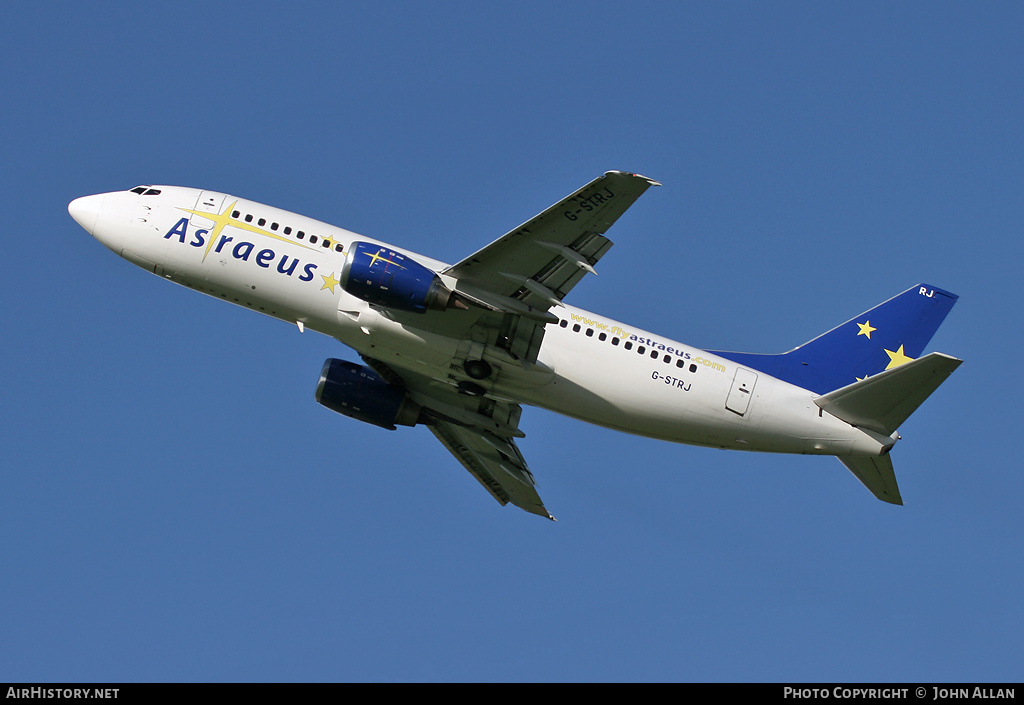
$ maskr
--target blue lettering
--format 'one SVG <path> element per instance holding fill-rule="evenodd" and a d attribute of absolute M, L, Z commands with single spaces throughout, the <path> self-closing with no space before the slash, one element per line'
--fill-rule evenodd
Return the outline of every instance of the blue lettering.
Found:
<path fill-rule="evenodd" d="M 237 259 L 247 261 L 249 256 L 254 248 L 254 244 L 245 241 L 237 243 L 232 252 L 232 256 Z"/>
<path fill-rule="evenodd" d="M 205 240 L 203 235 L 208 233 L 209 231 L 205 229 L 199 229 L 194 232 L 193 235 L 194 240 L 188 244 L 194 247 L 200 247 L 205 244 Z"/>
<path fill-rule="evenodd" d="M 302 281 L 312 281 L 314 277 L 313 270 L 316 270 L 317 265 L 313 263 L 309 263 L 304 266 L 304 274 L 298 278 Z"/>
<path fill-rule="evenodd" d="M 233 238 L 228 236 L 222 236 L 215 250 L 216 253 L 220 253 L 224 245 L 229 242 L 233 241 Z"/>
<path fill-rule="evenodd" d="M 188 222 L 188 218 L 181 218 L 175 225 L 164 237 L 164 239 L 169 239 L 174 235 L 178 235 L 180 243 L 184 243 L 186 235 Z"/>
<path fill-rule="evenodd" d="M 290 266 L 287 265 L 288 257 L 287 255 L 283 255 L 277 267 L 277 271 L 286 275 L 291 276 L 295 269 L 298 263 L 298 258 L 293 258 Z"/>
<path fill-rule="evenodd" d="M 272 250 L 264 249 L 259 252 L 256 257 L 256 264 L 261 267 L 268 268 L 270 263 L 276 255 Z"/>

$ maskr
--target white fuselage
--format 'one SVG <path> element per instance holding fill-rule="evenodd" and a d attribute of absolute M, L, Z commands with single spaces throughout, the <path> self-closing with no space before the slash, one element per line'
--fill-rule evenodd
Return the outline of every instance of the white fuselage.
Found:
<path fill-rule="evenodd" d="M 109 249 L 147 270 L 201 292 L 334 337 L 360 353 L 399 368 L 451 384 L 451 370 L 467 341 L 444 333 L 444 311 L 395 316 L 345 292 L 337 282 L 351 241 L 378 242 L 303 216 L 217 192 L 156 185 L 159 194 L 116 192 L 78 199 L 72 207 L 77 220 Z M 501 398 L 541 407 L 608 428 L 670 441 L 733 449 L 794 453 L 879 455 L 893 444 L 825 413 L 813 402 L 816 394 L 715 355 L 570 306 L 552 309 L 561 322 L 547 325 L 536 366 L 500 365 L 490 392 Z M 443 271 L 445 263 L 394 247 L 435 272 Z"/>

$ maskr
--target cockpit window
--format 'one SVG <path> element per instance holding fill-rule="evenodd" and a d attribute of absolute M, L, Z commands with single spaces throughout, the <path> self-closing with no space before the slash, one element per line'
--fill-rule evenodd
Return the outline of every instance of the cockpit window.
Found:
<path fill-rule="evenodd" d="M 149 188 L 143 195 L 147 196 L 152 195 L 158 195 L 162 192 L 159 189 Z"/>
<path fill-rule="evenodd" d="M 148 187 L 146 186 L 138 186 L 138 187 L 131 189 L 130 192 L 142 195 Z"/>
<path fill-rule="evenodd" d="M 136 194 L 148 196 L 151 195 L 158 195 L 162 192 L 158 189 L 152 188 L 146 185 L 142 185 L 134 188 L 129 191 Z"/>

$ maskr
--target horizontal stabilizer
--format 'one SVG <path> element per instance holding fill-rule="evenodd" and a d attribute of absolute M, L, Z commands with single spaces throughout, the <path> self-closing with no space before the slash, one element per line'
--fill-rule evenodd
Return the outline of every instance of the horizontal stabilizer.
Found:
<path fill-rule="evenodd" d="M 815 403 L 824 410 L 852 425 L 890 436 L 938 387 L 963 361 L 941 353 L 932 353 L 923 357 L 846 386 L 815 399 Z"/>
<path fill-rule="evenodd" d="M 899 505 L 903 504 L 895 476 L 891 457 L 887 454 L 879 456 L 839 456 L 839 459 L 876 498 L 889 503 Z"/>

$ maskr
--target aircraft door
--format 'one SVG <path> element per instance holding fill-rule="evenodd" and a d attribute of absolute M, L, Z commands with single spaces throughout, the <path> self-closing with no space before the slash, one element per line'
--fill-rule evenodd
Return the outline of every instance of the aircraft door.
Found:
<path fill-rule="evenodd" d="M 225 198 L 225 194 L 207 191 L 202 191 L 199 196 L 195 205 L 194 210 L 204 213 L 209 213 L 213 215 L 219 215 Z M 195 227 L 202 228 L 211 228 L 215 223 L 210 219 L 196 214 L 192 214 L 190 220 L 190 224 Z"/>
<path fill-rule="evenodd" d="M 741 416 L 746 414 L 757 378 L 757 374 L 745 368 L 738 367 L 735 373 L 732 387 L 726 401 L 726 408 L 731 411 Z"/>

